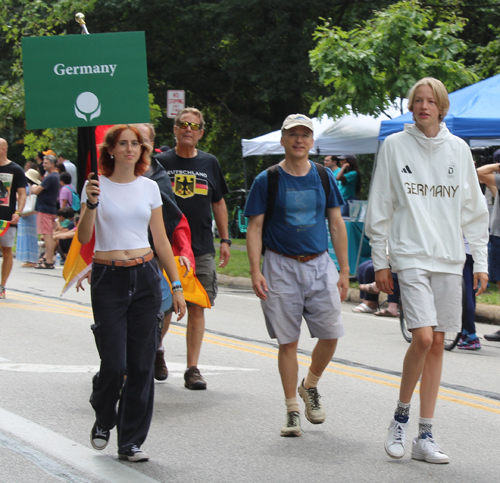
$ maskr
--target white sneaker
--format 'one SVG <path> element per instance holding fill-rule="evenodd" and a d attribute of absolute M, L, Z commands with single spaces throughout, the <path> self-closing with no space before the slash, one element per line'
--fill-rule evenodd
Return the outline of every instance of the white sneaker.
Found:
<path fill-rule="evenodd" d="M 443 453 L 438 444 L 430 437 L 423 439 L 418 437 L 414 439 L 412 449 L 412 459 L 423 461 L 430 463 L 439 464 L 444 464 L 449 463 L 449 457 Z"/>
<path fill-rule="evenodd" d="M 406 433 L 408 426 L 408 422 L 404 423 L 400 423 L 393 418 L 388 429 L 388 433 L 387 438 L 384 445 L 386 453 L 392 458 L 396 459 L 400 459 L 404 456 L 405 452 Z"/>
<path fill-rule="evenodd" d="M 325 411 L 320 401 L 321 396 L 319 394 L 316 388 L 312 388 L 306 389 L 304 386 L 304 379 L 298 387 L 298 392 L 301 397 L 305 403 L 305 414 L 307 419 L 313 424 L 322 424 L 325 420 Z"/>
<path fill-rule="evenodd" d="M 281 428 L 281 436 L 286 437 L 296 437 L 301 436 L 300 413 L 295 411 L 287 413 L 285 425 Z"/>

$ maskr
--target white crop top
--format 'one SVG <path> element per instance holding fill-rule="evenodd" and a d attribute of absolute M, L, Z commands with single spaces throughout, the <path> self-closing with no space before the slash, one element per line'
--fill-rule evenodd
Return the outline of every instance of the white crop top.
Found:
<path fill-rule="evenodd" d="M 162 202 L 159 187 L 154 181 L 141 176 L 130 183 L 116 183 L 101 175 L 99 179 L 101 193 L 99 197 L 99 205 L 97 209 L 95 229 L 96 236 L 95 251 L 128 250 L 146 247 L 150 246 L 148 239 L 148 227 L 151 216 L 151 210 L 161 206 Z M 82 195 L 82 203 L 88 199 L 84 188 Z"/>

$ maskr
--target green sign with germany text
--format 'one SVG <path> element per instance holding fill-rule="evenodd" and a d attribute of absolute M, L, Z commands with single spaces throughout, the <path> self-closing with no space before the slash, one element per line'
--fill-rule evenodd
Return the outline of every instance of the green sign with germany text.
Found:
<path fill-rule="evenodd" d="M 117 33 L 23 38 L 22 44 L 25 96 L 25 105 L 27 129 L 35 129 L 94 126 L 127 123 L 150 122 L 145 37 L 144 32 Z"/>

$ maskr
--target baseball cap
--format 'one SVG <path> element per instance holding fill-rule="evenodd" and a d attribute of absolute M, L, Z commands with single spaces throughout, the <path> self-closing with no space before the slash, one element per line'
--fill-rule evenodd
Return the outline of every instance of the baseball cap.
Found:
<path fill-rule="evenodd" d="M 303 126 L 308 128 L 312 131 L 314 131 L 313 126 L 312 120 L 308 117 L 302 114 L 292 114 L 287 117 L 284 121 L 281 130 L 290 129 L 297 126 Z"/>
<path fill-rule="evenodd" d="M 496 163 L 500 163 L 500 148 L 493 153 L 493 161 Z"/>
<path fill-rule="evenodd" d="M 339 155 L 338 154 L 337 159 L 341 160 L 343 159 L 347 159 L 356 160 L 356 156 L 354 155 L 350 155 L 350 154 L 348 155 Z"/>

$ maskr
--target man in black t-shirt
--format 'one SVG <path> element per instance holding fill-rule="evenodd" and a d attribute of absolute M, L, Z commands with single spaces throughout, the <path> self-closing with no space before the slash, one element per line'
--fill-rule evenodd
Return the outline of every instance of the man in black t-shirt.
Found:
<path fill-rule="evenodd" d="M 13 255 L 12 248 L 14 244 L 15 233 L 26 199 L 26 189 L 27 183 L 25 175 L 21 167 L 7 158 L 8 144 L 5 139 L 0 138 L 0 220 L 10 222 L 11 225 L 6 233 L 0 237 L 0 245 L 3 259 L 1 272 L 0 293 L 0 299 L 5 299 L 5 285 L 12 269 L 13 261 Z M 18 209 L 16 212 L 16 200 L 18 204 Z"/>
<path fill-rule="evenodd" d="M 156 159 L 165 169 L 170 177 L 177 204 L 186 217 L 190 226 L 192 239 L 192 246 L 196 264 L 196 275 L 204 287 L 212 305 L 217 294 L 217 282 L 212 227 L 212 213 L 221 238 L 220 253 L 220 267 L 226 266 L 230 257 L 230 241 L 228 237 L 228 218 L 226 205 L 223 197 L 228 191 L 224 176 L 216 157 L 195 148 L 204 134 L 204 122 L 202 114 L 198 109 L 186 108 L 179 112 L 175 120 L 174 133 L 176 140 L 175 149 L 157 155 Z M 206 384 L 197 367 L 205 327 L 204 308 L 188 303 L 187 342 L 187 369 L 184 375 L 185 387 L 192 389 L 206 389 Z"/>

